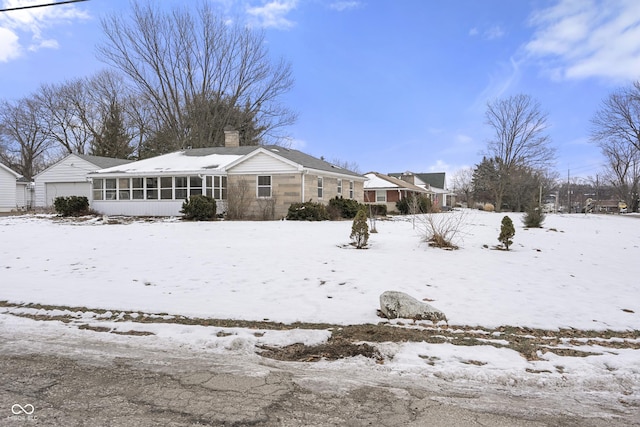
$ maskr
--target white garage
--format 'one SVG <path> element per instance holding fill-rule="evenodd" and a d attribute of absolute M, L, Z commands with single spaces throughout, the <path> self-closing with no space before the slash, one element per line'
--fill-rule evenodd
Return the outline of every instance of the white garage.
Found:
<path fill-rule="evenodd" d="M 91 185 L 86 174 L 97 170 L 129 163 L 131 160 L 116 159 L 96 156 L 76 154 L 70 154 L 64 158 L 43 171 L 34 177 L 35 189 L 35 207 L 52 207 L 56 197 L 80 196 L 84 196 L 90 199 L 91 191 Z"/>

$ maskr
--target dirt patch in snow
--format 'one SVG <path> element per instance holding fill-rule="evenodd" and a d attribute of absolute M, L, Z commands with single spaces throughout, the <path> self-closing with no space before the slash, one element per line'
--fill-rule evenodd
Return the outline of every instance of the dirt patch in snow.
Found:
<path fill-rule="evenodd" d="M 0 307 L 5 308 L 5 313 L 41 321 L 59 321 L 76 324 L 79 328 L 102 332 L 131 335 L 149 335 L 149 332 L 132 330 L 123 332 L 116 329 L 93 325 L 96 321 L 144 323 L 164 323 L 205 326 L 224 328 L 243 328 L 256 330 L 256 336 L 265 330 L 311 329 L 331 331 L 331 337 L 326 343 L 315 346 L 296 344 L 284 347 L 260 347 L 261 356 L 279 360 L 312 362 L 324 359 L 331 360 L 357 356 L 364 356 L 382 362 L 382 357 L 375 347 L 375 343 L 390 342 L 408 342 L 447 343 L 463 346 L 487 345 L 515 350 L 528 360 L 540 360 L 545 353 L 550 352 L 561 356 L 584 357 L 601 354 L 604 349 L 640 349 L 640 330 L 623 331 L 603 330 L 598 331 L 569 329 L 548 330 L 507 326 L 496 328 L 460 325 L 433 324 L 429 322 L 395 321 L 384 320 L 376 324 L 348 325 L 338 325 L 322 323 L 298 323 L 288 324 L 266 321 L 249 321 L 230 319 L 195 318 L 165 313 L 147 313 L 34 304 L 15 304 L 0 300 Z M 223 330 L 222 336 L 232 334 Z"/>

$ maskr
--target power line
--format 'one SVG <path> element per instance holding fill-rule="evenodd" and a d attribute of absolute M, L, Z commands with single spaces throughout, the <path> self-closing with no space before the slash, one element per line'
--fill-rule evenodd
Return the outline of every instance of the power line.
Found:
<path fill-rule="evenodd" d="M 88 1 L 89 0 L 65 0 L 63 1 L 36 5 L 32 5 L 22 6 L 10 8 L 0 9 L 0 12 L 4 12 L 20 10 L 35 8 L 52 6 L 68 4 L 72 3 Z"/>

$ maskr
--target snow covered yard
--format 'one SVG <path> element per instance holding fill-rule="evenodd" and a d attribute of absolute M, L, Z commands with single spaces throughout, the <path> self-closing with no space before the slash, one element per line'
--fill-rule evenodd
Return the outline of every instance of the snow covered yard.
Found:
<path fill-rule="evenodd" d="M 474 336 L 474 346 L 427 342 L 383 342 L 375 344 L 385 360 L 382 365 L 360 358 L 329 363 L 348 366 L 364 365 L 373 372 L 394 372 L 501 387 L 527 384 L 550 393 L 572 387 L 602 399 L 604 394 L 630 412 L 640 408 L 640 249 L 640 218 L 631 216 L 549 215 L 542 229 L 524 229 L 520 214 L 508 213 L 517 228 L 511 251 L 494 250 L 503 214 L 464 210 L 458 251 L 430 248 L 420 238 L 420 227 L 407 218 L 376 222 L 378 233 L 371 235 L 369 249 L 357 250 L 348 245 L 351 222 L 231 222 L 191 223 L 170 219 L 159 221 L 113 221 L 107 218 L 63 220 L 49 216 L 0 217 L 0 331 L 19 330 L 42 336 L 43 341 L 62 336 L 72 339 L 102 331 L 105 340 L 133 340 L 137 343 L 165 348 L 174 345 L 204 351 L 254 354 L 257 346 L 284 346 L 298 342 L 313 346 L 328 341 L 332 331 L 295 329 L 281 330 L 171 324 L 171 318 L 238 319 L 250 321 L 326 323 L 346 326 L 383 322 L 376 312 L 380 293 L 395 289 L 429 302 L 447 315 L 450 325 L 404 325 L 411 328 L 440 328 L 445 339 L 461 329 Z M 508 346 L 504 325 L 519 328 L 520 339 L 548 340 L 551 351 L 539 351 L 530 358 Z M 138 323 L 136 317 L 162 314 L 170 323 Z M 576 331 L 575 336 L 545 336 L 545 331 Z M 36 321 L 42 315 L 55 321 Z"/>

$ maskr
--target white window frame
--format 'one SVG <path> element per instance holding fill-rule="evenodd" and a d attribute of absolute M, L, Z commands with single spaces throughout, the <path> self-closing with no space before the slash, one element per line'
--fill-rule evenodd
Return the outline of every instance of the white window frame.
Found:
<path fill-rule="evenodd" d="M 337 193 L 338 195 L 342 195 L 342 179 L 337 179 Z"/>
<path fill-rule="evenodd" d="M 376 203 L 386 203 L 387 201 L 387 191 L 385 190 L 376 190 Z"/>
<path fill-rule="evenodd" d="M 354 199 L 354 181 L 349 181 L 349 197 L 350 199 Z"/>
<path fill-rule="evenodd" d="M 317 195 L 318 195 L 318 199 L 323 199 L 323 177 L 318 177 L 317 182 L 318 186 L 318 190 Z"/>
<path fill-rule="evenodd" d="M 273 179 L 271 175 L 257 175 L 256 178 L 256 197 L 262 199 L 267 199 L 272 198 L 273 194 Z M 269 195 L 268 196 L 262 195 L 260 195 L 260 189 L 266 189 L 264 188 L 268 188 Z M 268 185 L 264 184 L 260 184 L 260 178 L 267 178 L 269 179 L 269 183 Z"/>

